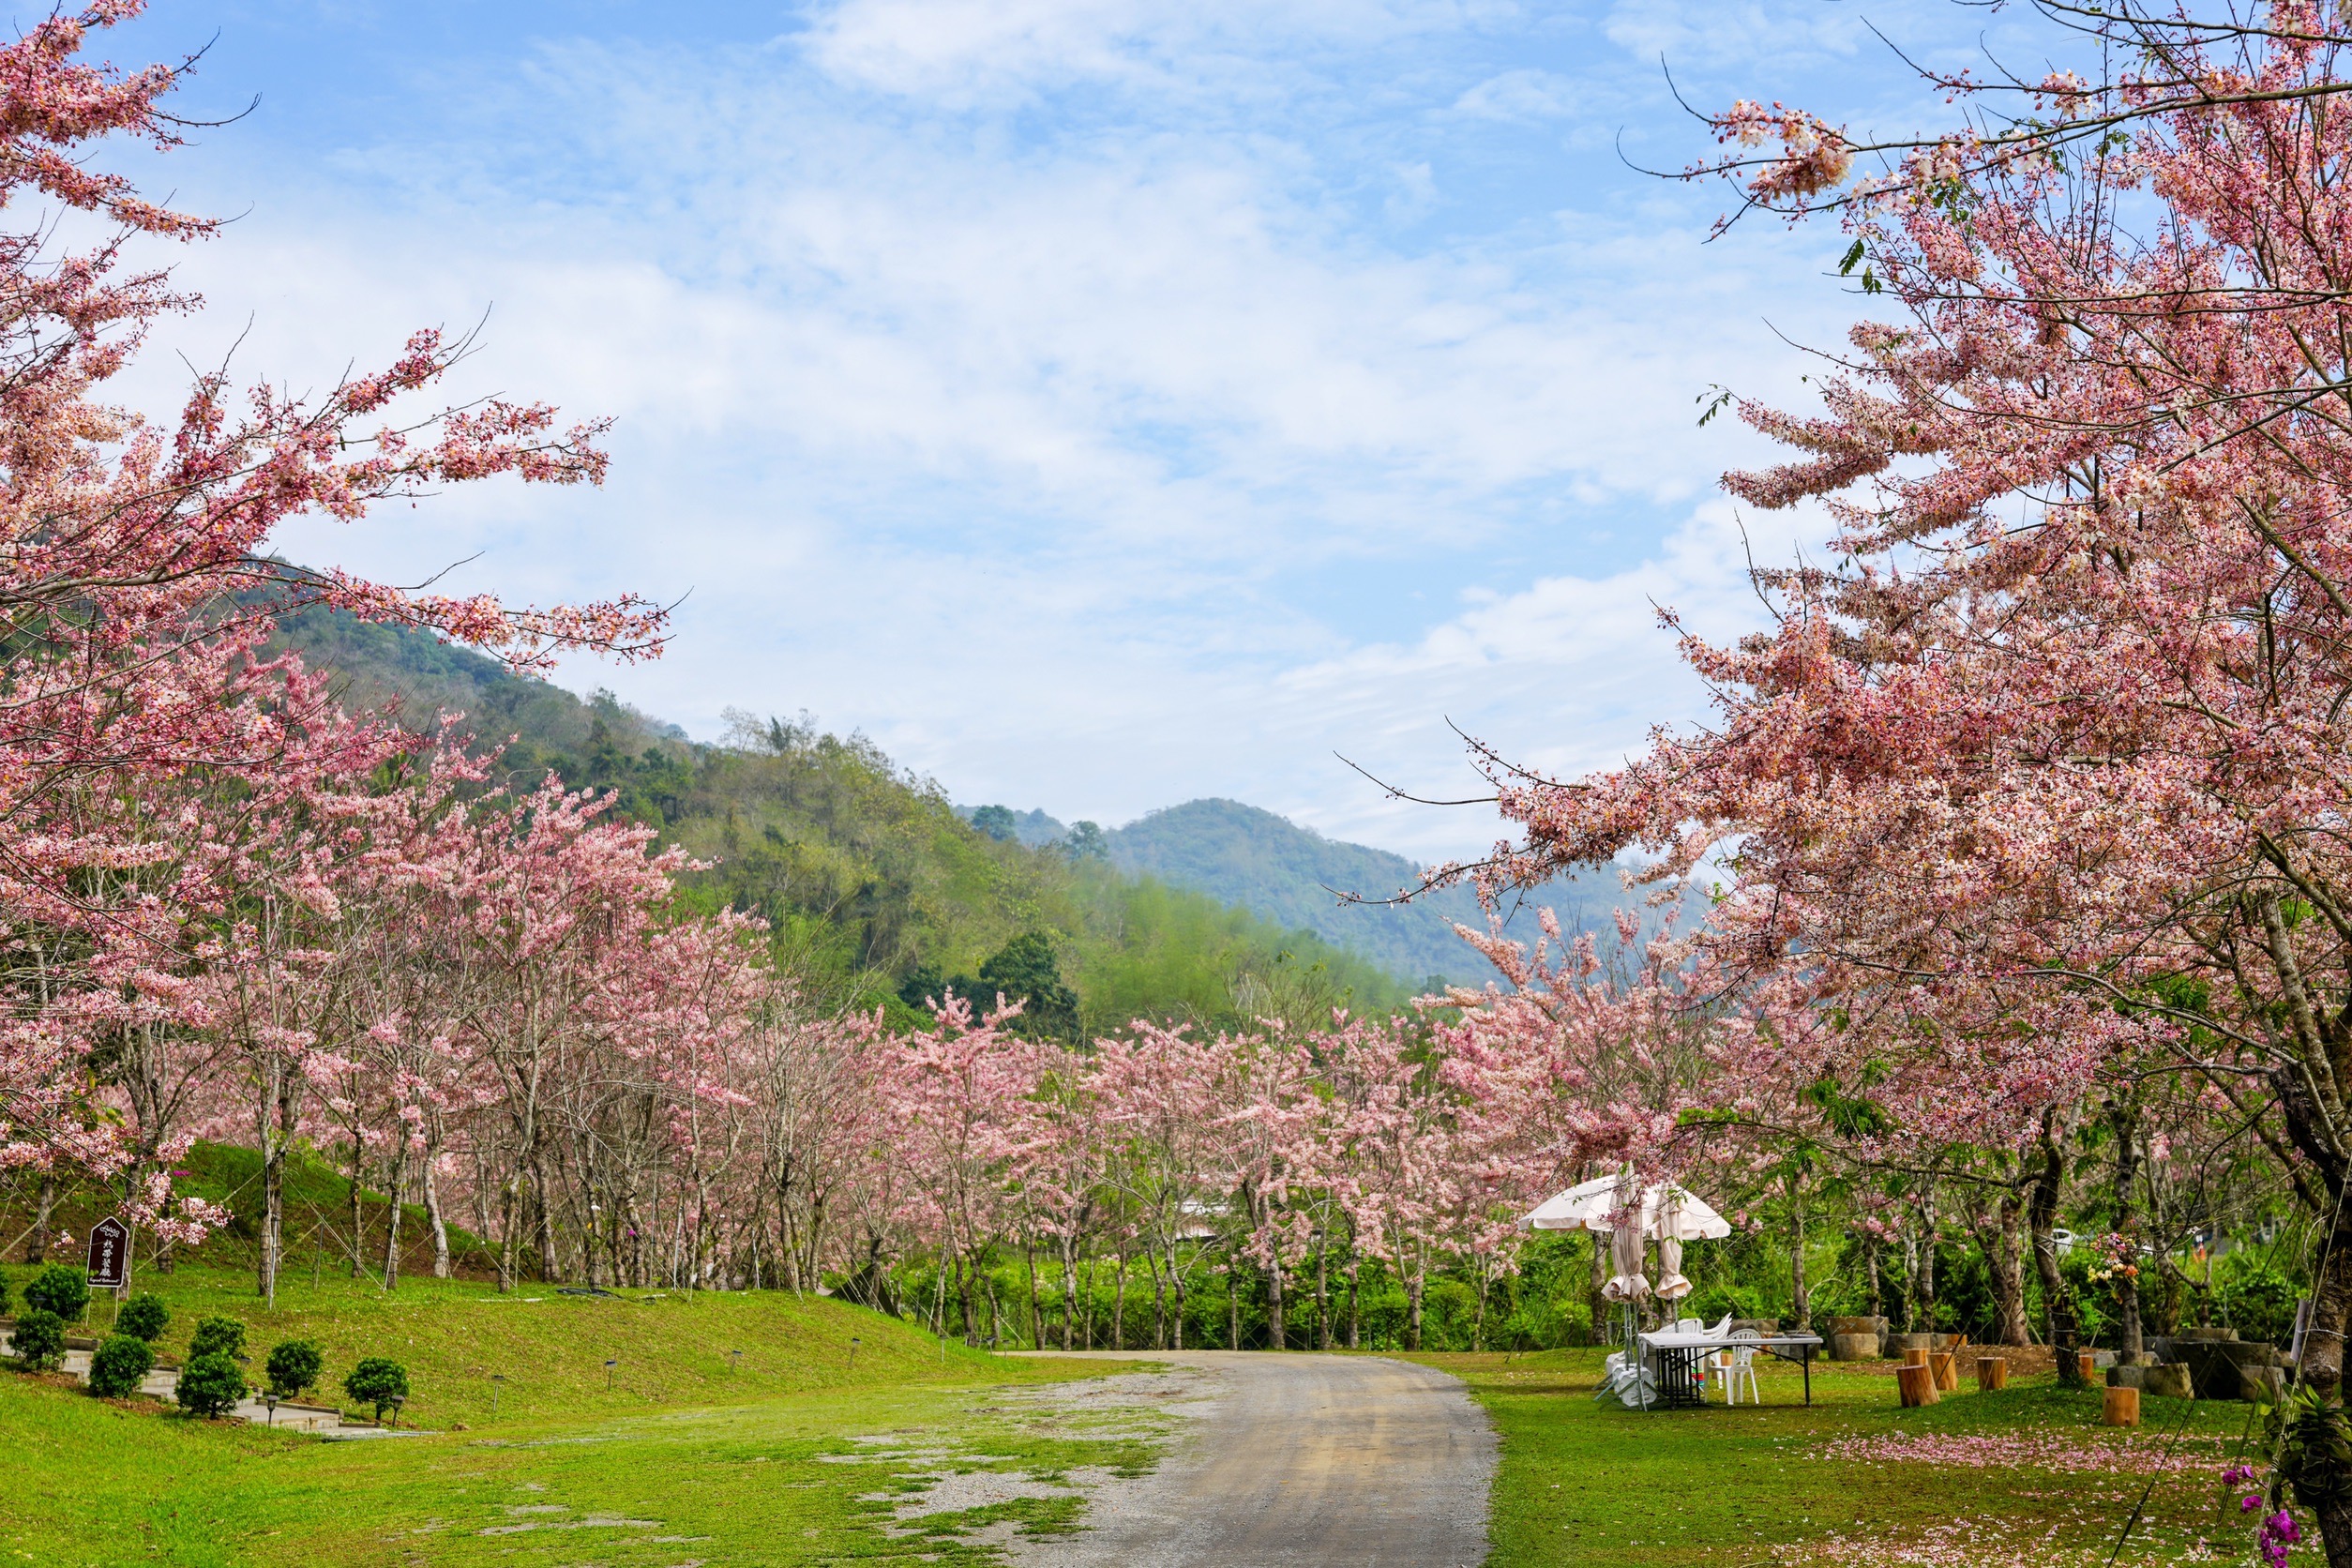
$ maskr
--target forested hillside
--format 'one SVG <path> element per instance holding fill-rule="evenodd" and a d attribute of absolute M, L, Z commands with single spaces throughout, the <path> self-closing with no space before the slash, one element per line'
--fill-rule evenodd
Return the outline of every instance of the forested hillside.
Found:
<path fill-rule="evenodd" d="M 1227 1021 L 1241 1009 L 1308 1016 L 1334 1003 L 1386 1008 L 1410 993 L 1390 971 L 1319 938 L 1153 876 L 1134 876 L 1099 858 L 975 832 L 934 782 L 906 774 L 864 737 L 822 734 L 812 723 L 740 715 L 720 745 L 702 745 L 600 692 L 588 700 L 431 639 L 315 609 L 288 620 L 285 636 L 313 665 L 333 670 L 353 704 L 399 703 L 405 723 L 427 729 L 441 711 L 461 711 L 479 746 L 505 745 L 501 765 L 509 783 L 528 787 L 551 769 L 571 785 L 618 792 L 618 808 L 715 865 L 683 879 L 688 898 L 756 912 L 771 923 L 780 957 L 831 1000 L 907 1011 L 944 985 L 1027 996 L 1040 1023 L 1061 1032 L 1110 1028 L 1135 1016 Z"/>

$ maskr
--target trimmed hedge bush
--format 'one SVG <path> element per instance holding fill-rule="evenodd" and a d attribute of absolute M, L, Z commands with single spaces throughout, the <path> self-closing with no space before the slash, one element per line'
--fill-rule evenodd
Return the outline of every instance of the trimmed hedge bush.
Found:
<path fill-rule="evenodd" d="M 194 1414 L 209 1417 L 230 1414 L 249 1392 L 237 1364 L 226 1354 L 216 1352 L 193 1357 L 182 1371 L 175 1396 L 181 1407 Z"/>
<path fill-rule="evenodd" d="M 265 1366 L 269 1390 L 284 1399 L 297 1398 L 319 1381 L 323 1369 L 323 1356 L 316 1344 L 308 1340 L 298 1339 L 280 1343 L 271 1349 Z"/>
<path fill-rule="evenodd" d="M 12 1350 L 21 1366 L 28 1371 L 54 1365 L 61 1360 L 65 1348 L 65 1322 L 56 1313 L 33 1307 L 18 1316 L 11 1336 Z"/>
<path fill-rule="evenodd" d="M 83 1271 L 64 1264 L 53 1262 L 23 1287 L 22 1296 L 26 1307 L 49 1312 L 67 1321 L 78 1320 L 91 1298 Z"/>
<path fill-rule="evenodd" d="M 125 1304 L 114 1319 L 114 1332 L 152 1344 L 162 1335 L 170 1320 L 169 1308 L 155 1294 L 143 1292 Z"/>
<path fill-rule="evenodd" d="M 373 1405 L 376 1421 L 381 1422 L 396 1396 L 405 1398 L 409 1391 L 404 1367 L 388 1359 L 372 1357 L 361 1360 L 343 1382 L 347 1395 L 359 1402 Z"/>
<path fill-rule="evenodd" d="M 215 1355 L 234 1360 L 245 1352 L 246 1324 L 240 1319 L 219 1316 L 208 1316 L 198 1320 L 191 1337 L 188 1353 L 191 1360 Z"/>
<path fill-rule="evenodd" d="M 145 1339 L 128 1334 L 114 1334 L 103 1341 L 93 1356 L 89 1385 L 94 1395 L 105 1397 L 125 1397 L 137 1392 L 142 1381 L 154 1365 L 154 1351 Z"/>

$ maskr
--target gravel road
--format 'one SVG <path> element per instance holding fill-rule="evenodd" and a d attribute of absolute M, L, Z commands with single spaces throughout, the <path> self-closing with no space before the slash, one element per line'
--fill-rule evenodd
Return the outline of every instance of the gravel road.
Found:
<path fill-rule="evenodd" d="M 1153 1352 L 1095 1355 L 1096 1359 L 1169 1363 L 1194 1386 L 1171 1407 L 1188 1418 L 1166 1460 L 1147 1478 L 1108 1481 L 1090 1494 L 1086 1531 L 1074 1540 L 1024 1542 L 1013 1553 L 1016 1561 L 1062 1568 L 1470 1568 L 1485 1561 L 1488 1493 L 1496 1464 L 1496 1440 L 1487 1420 L 1456 1380 L 1419 1364 L 1375 1358 L 1220 1351 Z"/>

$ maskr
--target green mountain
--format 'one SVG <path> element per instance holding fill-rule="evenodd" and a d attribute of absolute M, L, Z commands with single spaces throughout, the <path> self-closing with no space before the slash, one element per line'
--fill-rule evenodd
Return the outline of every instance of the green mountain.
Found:
<path fill-rule="evenodd" d="M 1385 902 L 1419 885 L 1424 867 L 1394 852 L 1329 838 L 1271 812 L 1230 800 L 1202 799 L 1152 813 L 1107 835 L 1111 865 L 1235 903 L 1282 926 L 1307 928 L 1334 944 L 1362 955 L 1403 978 L 1442 977 L 1462 984 L 1480 984 L 1493 972 L 1485 960 L 1458 936 L 1456 924 L 1483 930 L 1488 924 L 1472 890 L 1463 885 L 1418 895 L 1406 904 Z M 1551 906 L 1569 931 L 1606 928 L 1615 906 L 1636 902 L 1606 871 L 1579 882 L 1559 882 L 1515 897 L 1506 911 L 1505 929 L 1532 942 L 1537 906 Z"/>
<path fill-rule="evenodd" d="M 1155 811 L 1123 827 L 1098 833 L 1101 851 L 1113 867 L 1207 895 L 1288 928 L 1304 929 L 1417 986 L 1485 983 L 1492 967 L 1457 934 L 1456 926 L 1485 930 L 1488 919 L 1467 885 L 1418 894 L 1408 902 L 1391 901 L 1419 885 L 1425 868 L 1400 854 L 1323 837 L 1270 811 L 1225 799 L 1203 799 Z M 1608 933 L 1618 908 L 1642 908 L 1642 895 L 1627 892 L 1614 867 L 1515 894 L 1502 909 L 1505 931 L 1533 942 L 1537 909 L 1552 908 L 1565 930 Z M 956 809 L 982 832 L 1034 847 L 1078 846 L 1093 824 L 1064 824 L 1040 810 L 987 806 Z M 1659 913 L 1643 909 L 1645 927 L 1656 929 Z"/>
<path fill-rule="evenodd" d="M 1037 1028 L 1065 1034 L 1110 1029 L 1136 1016 L 1225 1024 L 1251 1016 L 1317 1017 L 1336 1003 L 1384 1010 L 1410 994 L 1395 972 L 1318 936 L 1155 875 L 1125 871 L 1096 854 L 971 826 L 935 782 L 898 768 L 866 737 L 822 734 L 812 723 L 731 713 L 728 737 L 706 746 L 599 691 L 585 699 L 425 635 L 315 609 L 286 618 L 280 635 L 314 667 L 332 671 L 348 704 L 396 707 L 405 724 L 428 731 L 445 711 L 460 711 L 483 747 L 501 746 L 504 781 L 528 789 L 552 771 L 573 787 L 615 791 L 618 809 L 716 866 L 684 879 L 681 898 L 705 908 L 738 907 L 770 922 L 777 955 L 815 994 L 839 1005 L 882 1006 L 904 1021 L 942 984 L 1003 988 L 1032 999 Z"/>

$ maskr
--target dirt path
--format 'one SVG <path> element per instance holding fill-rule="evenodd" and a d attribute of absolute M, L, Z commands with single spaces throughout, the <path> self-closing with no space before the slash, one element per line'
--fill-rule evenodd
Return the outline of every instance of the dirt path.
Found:
<path fill-rule="evenodd" d="M 1107 1481 L 1090 1496 L 1087 1530 L 1074 1541 L 1024 1543 L 1014 1549 L 1015 1561 L 1062 1568 L 1474 1568 L 1485 1560 L 1488 1492 L 1496 1464 L 1496 1440 L 1488 1422 L 1457 1380 L 1423 1365 L 1366 1357 L 1191 1351 L 1096 1356 L 1100 1359 L 1149 1360 L 1182 1366 L 1192 1389 L 1171 1407 L 1189 1418 L 1168 1458 L 1147 1478 Z"/>

